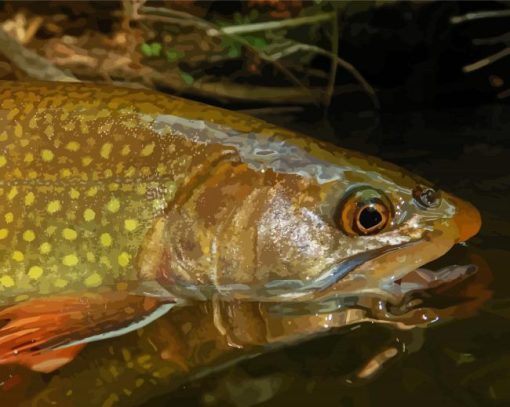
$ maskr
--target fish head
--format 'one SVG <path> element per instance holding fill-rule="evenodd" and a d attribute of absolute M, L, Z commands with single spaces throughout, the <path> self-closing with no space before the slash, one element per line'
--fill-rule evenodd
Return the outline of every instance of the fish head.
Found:
<path fill-rule="evenodd" d="M 450 194 L 431 187 L 427 182 L 392 165 L 370 157 L 340 149 L 321 147 L 318 153 L 300 149 L 301 155 L 294 160 L 264 163 L 226 161 L 217 166 L 181 200 L 170 208 L 150 239 L 159 250 L 156 263 L 151 249 L 141 258 L 149 275 L 156 271 L 156 278 L 177 296 L 208 298 L 214 295 L 230 298 L 264 301 L 300 301 L 324 295 L 356 295 L 365 293 L 391 297 L 398 279 L 446 253 L 455 243 L 465 241 L 480 229 L 480 215 L 473 206 Z"/>

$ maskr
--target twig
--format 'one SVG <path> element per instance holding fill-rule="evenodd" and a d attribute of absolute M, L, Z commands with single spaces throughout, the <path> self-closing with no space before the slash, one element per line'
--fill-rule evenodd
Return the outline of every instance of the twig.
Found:
<path fill-rule="evenodd" d="M 360 84 L 370 97 L 374 107 L 378 110 L 380 106 L 379 102 L 374 89 L 364 78 L 358 70 L 351 64 L 337 55 L 333 54 L 330 52 L 319 47 L 312 45 L 300 43 L 297 43 L 287 49 L 280 52 L 277 57 L 279 58 L 286 56 L 299 51 L 305 51 L 312 52 L 324 55 L 336 60 L 338 65 L 349 72 Z M 274 54 L 273 57 L 276 57 Z"/>
<path fill-rule="evenodd" d="M 208 81 L 196 80 L 192 86 L 192 90 L 199 91 L 199 95 L 211 96 L 225 100 L 235 100 L 247 102 L 259 102 L 275 104 L 287 103 L 298 104 L 310 104 L 311 100 L 318 99 L 322 93 L 322 89 L 307 89 L 306 93 L 302 89 L 294 87 L 279 87 L 253 86 L 224 81 L 206 82 Z M 310 92 L 314 98 L 310 99 Z"/>
<path fill-rule="evenodd" d="M 6 56 L 16 67 L 25 73 L 31 78 L 42 80 L 76 82 L 80 82 L 72 74 L 64 72 L 53 65 L 46 59 L 34 52 L 24 47 L 15 39 L 10 36 L 2 29 L 0 29 L 0 52 Z"/>
<path fill-rule="evenodd" d="M 225 37 L 237 42 L 255 54 L 261 59 L 272 64 L 281 72 L 293 83 L 304 92 L 308 94 L 311 99 L 316 102 L 313 94 L 308 89 L 293 73 L 280 63 L 274 60 L 264 52 L 254 47 L 244 38 L 235 34 L 228 33 L 220 31 L 223 30 L 213 24 L 185 12 L 157 7 L 141 7 L 139 18 L 158 20 L 165 22 L 177 23 L 177 19 L 181 25 L 191 25 L 201 29 L 211 36 L 223 35 Z M 147 15 L 147 13 L 152 15 Z"/>
<path fill-rule="evenodd" d="M 220 34 L 225 35 L 236 35 L 285 28 L 314 24 L 323 21 L 328 21 L 336 17 L 336 12 L 329 12 L 310 16 L 286 19 L 278 21 L 263 22 L 250 24 L 229 26 L 216 29 L 215 32 L 208 32 L 208 34 L 212 36 Z"/>
<path fill-rule="evenodd" d="M 470 21 L 488 18 L 510 17 L 510 10 L 496 10 L 494 11 L 490 11 L 474 12 L 459 16 L 454 16 L 449 19 L 452 24 L 458 24 Z"/>
<path fill-rule="evenodd" d="M 191 14 L 181 11 L 159 7 L 142 6 L 139 10 L 140 14 L 136 17 L 146 19 L 157 20 L 183 26 L 193 26 L 202 30 L 207 31 L 215 28 L 212 24 Z"/>
<path fill-rule="evenodd" d="M 483 38 L 475 39 L 472 41 L 474 45 L 493 45 L 501 43 L 510 43 L 510 32 L 498 36 Z"/>
<path fill-rule="evenodd" d="M 327 86 L 326 91 L 324 95 L 324 106 L 329 106 L 332 100 L 337 71 L 338 63 L 338 58 L 331 58 L 331 66 L 330 73 Z M 339 41 L 338 14 L 333 13 L 332 21 L 332 25 L 331 54 L 336 56 L 338 55 Z"/>
<path fill-rule="evenodd" d="M 497 53 L 493 54 L 474 63 L 467 65 L 463 67 L 463 71 L 467 73 L 480 69 L 497 61 L 505 57 L 510 55 L 510 47 L 507 47 Z"/>

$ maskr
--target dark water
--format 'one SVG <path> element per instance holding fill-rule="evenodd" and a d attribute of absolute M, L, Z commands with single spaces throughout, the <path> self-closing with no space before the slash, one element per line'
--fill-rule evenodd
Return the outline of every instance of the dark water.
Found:
<path fill-rule="evenodd" d="M 476 108 L 453 108 L 429 111 L 390 113 L 382 116 L 376 128 L 368 130 L 356 120 L 339 123 L 328 121 L 323 127 L 298 120 L 291 115 L 265 116 L 270 120 L 330 140 L 335 140 L 338 144 L 380 156 L 405 167 L 475 204 L 482 214 L 483 224 L 481 231 L 467 246 L 454 249 L 441 260 L 444 264 L 464 262 L 477 256 L 487 263 L 493 281 L 488 285 L 493 295 L 474 315 L 427 328 L 401 332 L 376 324 L 363 324 L 355 330 L 333 332 L 327 336 L 263 355 L 197 381 L 185 385 L 165 397 L 153 400 L 145 405 L 219 405 L 302 406 L 312 405 L 347 406 L 412 405 L 473 406 L 510 405 L 510 222 L 510 106 L 488 105 Z M 354 372 L 388 343 L 404 344 L 404 351 L 370 380 L 352 380 Z"/>

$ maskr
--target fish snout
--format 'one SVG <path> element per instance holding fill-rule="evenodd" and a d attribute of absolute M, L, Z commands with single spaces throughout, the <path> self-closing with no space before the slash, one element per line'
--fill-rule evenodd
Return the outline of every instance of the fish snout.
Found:
<path fill-rule="evenodd" d="M 456 209 L 456 212 L 453 218 L 453 220 L 457 227 L 458 231 L 458 242 L 464 242 L 474 236 L 479 232 L 481 225 L 481 216 L 479 211 L 471 204 L 457 197 L 451 195 L 447 198 L 452 202 Z"/>

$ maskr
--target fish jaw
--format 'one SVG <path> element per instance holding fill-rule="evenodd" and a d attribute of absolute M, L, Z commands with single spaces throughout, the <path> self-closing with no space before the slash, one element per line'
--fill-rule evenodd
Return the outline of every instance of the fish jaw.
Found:
<path fill-rule="evenodd" d="M 447 199 L 455 206 L 456 212 L 453 218 L 454 223 L 457 228 L 457 242 L 465 242 L 478 233 L 481 227 L 482 222 L 480 213 L 472 204 L 454 196 L 455 195 L 448 195 Z"/>
<path fill-rule="evenodd" d="M 451 216 L 434 220 L 428 220 L 420 225 L 420 220 L 412 219 L 408 222 L 408 226 L 414 223 L 415 231 L 422 230 L 423 232 L 419 238 L 416 234 L 409 241 L 381 251 L 381 255 L 368 257 L 366 261 L 355 267 L 343 278 L 314 294 L 314 298 L 333 296 L 362 295 L 375 295 L 386 299 L 391 302 L 398 302 L 408 291 L 400 284 L 400 280 L 447 253 L 456 243 L 464 242 L 477 234 L 481 226 L 481 217 L 479 212 L 473 205 L 450 194 L 444 194 L 444 199 L 455 209 Z M 436 285 L 450 281 L 453 277 L 444 271 L 438 278 L 430 278 L 430 283 Z M 460 267 L 451 267 L 458 275 Z M 466 272 L 472 273 L 473 268 L 465 267 Z M 422 288 L 426 288 L 426 283 L 422 283 Z"/>

